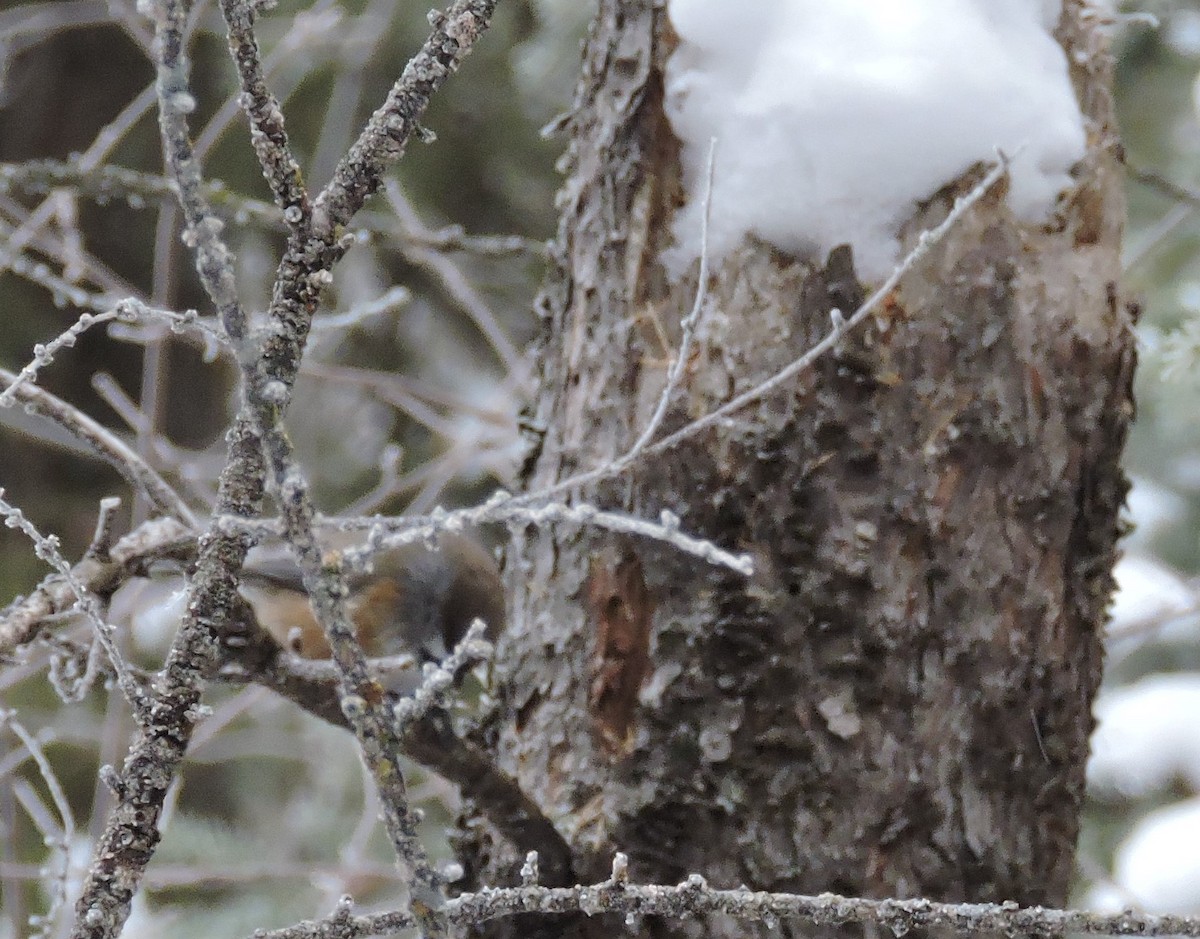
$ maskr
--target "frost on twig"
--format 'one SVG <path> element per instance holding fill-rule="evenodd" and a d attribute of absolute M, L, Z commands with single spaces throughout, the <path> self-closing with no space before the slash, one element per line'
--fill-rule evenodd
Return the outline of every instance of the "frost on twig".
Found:
<path fill-rule="evenodd" d="M 455 676 L 471 663 L 486 661 L 493 653 L 492 645 L 485 637 L 486 624 L 480 619 L 476 619 L 450 654 L 443 661 L 427 665 L 421 682 L 411 695 L 402 696 L 393 707 L 393 714 L 398 731 L 402 734 L 415 721 L 421 718 L 434 706 L 444 704 L 445 695 L 452 687 Z"/>
<path fill-rule="evenodd" d="M 144 459 L 111 432 L 89 416 L 36 385 L 28 384 L 17 385 L 17 375 L 4 369 L 0 369 L 0 384 L 13 390 L 13 400 L 25 406 L 29 410 L 50 419 L 70 433 L 116 469 L 135 490 L 144 494 L 156 511 L 192 527 L 198 524 L 193 512 L 183 500 Z"/>
<path fill-rule="evenodd" d="M 342 331 L 354 327 L 360 323 L 383 314 L 390 313 L 406 305 L 411 299 L 411 293 L 406 287 L 397 286 L 389 289 L 373 300 L 358 304 L 338 314 L 323 315 L 313 319 L 312 329 L 314 333 Z"/>
<path fill-rule="evenodd" d="M 436 511 L 428 516 L 381 517 L 376 516 L 348 519 L 322 518 L 321 523 L 335 524 L 341 530 L 367 530 L 369 534 L 365 545 L 342 551 L 342 562 L 348 570 L 362 569 L 378 551 L 418 542 L 435 542 L 440 532 L 458 532 L 492 523 L 526 524 L 538 527 L 560 524 L 590 527 L 657 540 L 669 544 L 690 555 L 747 576 L 753 574 L 753 560 L 748 554 L 731 552 L 708 540 L 688 535 L 680 518 L 668 510 L 662 511 L 657 522 L 622 513 L 603 510 L 587 503 L 568 504 L 559 502 L 540 504 L 530 498 L 499 491 L 481 505 L 450 511 Z M 259 536 L 280 534 L 279 522 L 267 520 L 248 520 L 224 515 L 217 521 L 222 530 L 252 532 Z"/>
<path fill-rule="evenodd" d="M 92 327 L 106 323 L 139 324 L 153 323 L 164 324 L 174 332 L 197 331 L 204 337 L 206 344 L 215 346 L 223 342 L 223 337 L 200 320 L 195 310 L 189 310 L 182 313 L 154 308 L 132 298 L 124 298 L 99 314 L 84 313 L 66 330 L 48 343 L 34 345 L 32 359 L 0 394 L 0 407 L 10 407 L 18 401 L 17 394 L 24 385 L 35 382 L 40 370 L 50 365 L 60 350 L 74 346 L 80 335 Z"/>
<path fill-rule="evenodd" d="M 530 913 L 545 914 L 580 913 L 588 915 L 619 914 L 634 922 L 647 915 L 676 919 L 715 914 L 776 928 L 783 921 L 808 923 L 824 927 L 851 924 L 872 924 L 898 936 L 917 929 L 937 929 L 961 935 L 999 934 L 1061 938 L 1072 935 L 1165 937 L 1169 936 L 1200 937 L 1200 917 L 1162 916 L 1129 912 L 1110 914 L 1020 906 L 1015 903 L 941 903 L 923 899 L 865 899 L 830 894 L 811 895 L 713 889 L 697 873 L 675 886 L 628 883 L 624 864 L 615 858 L 612 879 L 594 885 L 553 888 L 526 883 L 516 888 L 495 888 L 460 896 L 448 902 L 444 912 L 451 925 L 474 926 L 494 919 Z M 336 934 L 340 939 L 353 939 L 411 928 L 411 916 L 400 911 L 350 917 L 339 922 Z M 304 922 L 284 929 L 255 933 L 255 939 L 314 939 L 332 934 L 329 921 Z"/>
<path fill-rule="evenodd" d="M 38 829 L 44 844 L 54 852 L 56 862 L 46 881 L 50 892 L 48 908 L 44 914 L 30 917 L 29 925 L 35 929 L 29 939 L 43 939 L 54 934 L 58 917 L 66 901 L 67 880 L 70 867 L 70 849 L 76 833 L 74 817 L 64 789 L 38 739 L 17 720 L 15 712 L 0 709 L 0 732 L 6 727 L 17 737 L 29 758 L 33 761 L 52 801 L 58 822 L 47 817 L 39 797 L 30 786 L 26 789 L 13 787 L 17 797 Z"/>
<path fill-rule="evenodd" d="M 150 718 L 142 689 L 132 676 L 128 666 L 116 645 L 113 627 L 106 621 L 100 600 L 76 578 L 72 569 L 60 552 L 57 538 L 41 534 L 19 509 L 8 502 L 0 488 L 0 513 L 7 527 L 21 531 L 32 541 L 38 557 L 53 567 L 68 586 L 75 597 L 77 605 L 92 626 L 94 638 L 106 655 L 115 673 L 118 684 L 131 706 L 136 717 L 143 723 Z M 77 701 L 88 690 L 97 673 L 97 663 L 94 657 L 89 657 L 87 670 L 74 691 L 73 696 Z"/>
<path fill-rule="evenodd" d="M 366 545 L 342 552 L 342 561 L 348 569 L 361 569 L 379 550 L 435 539 L 439 532 L 455 532 L 491 523 L 519 523 L 542 527 L 554 524 L 567 524 L 590 527 L 662 541 L 686 553 L 747 576 L 753 574 L 753 562 L 748 554 L 726 551 L 710 541 L 687 534 L 678 516 L 665 509 L 657 522 L 617 512 L 602 510 L 587 503 L 569 505 L 558 501 L 538 505 L 530 499 L 500 491 L 482 505 L 451 511 L 438 511 L 427 517 L 403 517 L 391 519 L 379 516 L 338 521 L 338 526 L 346 529 L 365 528 L 371 531 Z M 262 533 L 277 533 L 278 525 L 270 522 L 250 522 L 227 515 L 219 522 L 229 530 L 246 530 Z"/>

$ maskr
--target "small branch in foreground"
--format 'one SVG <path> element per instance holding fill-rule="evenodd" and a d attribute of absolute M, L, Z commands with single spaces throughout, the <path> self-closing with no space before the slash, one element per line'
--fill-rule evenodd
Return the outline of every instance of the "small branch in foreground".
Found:
<path fill-rule="evenodd" d="M 144 726 L 149 714 L 146 698 L 142 688 L 130 675 L 130 670 L 116 644 L 113 627 L 105 621 L 99 598 L 87 590 L 86 586 L 74 577 L 71 567 L 61 555 L 56 537 L 42 535 L 20 510 L 5 500 L 4 491 L 0 488 L 0 513 L 7 527 L 19 530 L 33 542 L 36 555 L 56 570 L 74 596 L 76 605 L 92 625 L 94 637 L 107 656 L 116 676 L 118 684 L 129 703 L 138 722 Z M 89 656 L 87 672 L 77 688 L 79 699 L 89 689 L 96 667 L 94 656 Z"/>
<path fill-rule="evenodd" d="M 55 188 L 71 187 L 85 197 L 106 203 L 114 199 L 121 199 L 134 209 L 146 208 L 147 204 L 162 200 L 176 201 L 175 191 L 168 178 L 110 164 L 85 166 L 83 161 L 40 160 L 20 163 L 0 163 L 0 192 L 16 190 L 39 195 Z M 203 183 L 203 192 L 206 198 L 222 208 L 227 216 L 245 216 L 246 220 L 265 225 L 278 225 L 281 220 L 281 211 L 268 203 L 235 194 L 220 180 Z"/>
<path fill-rule="evenodd" d="M 898 936 L 914 929 L 942 929 L 965 935 L 984 933 L 1062 938 L 1074 934 L 1109 936 L 1200 937 L 1200 917 L 1160 916 L 1127 912 L 1110 915 L 1084 911 L 1023 907 L 1011 902 L 997 904 L 939 903 L 924 899 L 883 899 L 850 898 L 827 893 L 813 896 L 795 894 L 711 889 L 698 874 L 675 886 L 630 884 L 624 880 L 625 856 L 614 859 L 614 879 L 595 885 L 560 888 L 529 886 L 485 890 L 449 900 L 444 912 L 451 925 L 476 925 L 493 919 L 527 913 L 621 914 L 627 917 L 661 916 L 675 919 L 714 914 L 771 925 L 783 920 L 806 921 L 821 926 L 869 923 L 881 926 Z M 256 932 L 256 939 L 346 939 L 398 932 L 413 926 L 411 917 L 399 911 L 357 916 L 341 912 L 325 920 L 301 923 L 284 929 Z"/>
<path fill-rule="evenodd" d="M 208 343 L 220 343 L 224 339 L 200 320 L 194 309 L 181 313 L 153 308 L 133 298 L 127 298 L 116 302 L 109 308 L 98 314 L 84 313 L 66 330 L 48 343 L 35 345 L 33 358 L 0 394 L 0 407 L 8 407 L 15 403 L 17 393 L 24 385 L 35 382 L 39 371 L 50 364 L 61 349 L 72 347 L 83 333 L 94 326 L 113 321 L 129 324 L 150 323 L 164 324 L 175 333 L 190 329 L 200 332 Z"/>
<path fill-rule="evenodd" d="M 392 713 L 397 729 L 402 735 L 416 722 L 420 720 L 434 707 L 444 706 L 446 695 L 452 687 L 456 676 L 472 662 L 491 661 L 494 649 L 485 637 L 486 624 L 477 617 L 452 652 L 446 659 L 432 667 L 427 666 L 420 684 L 411 695 L 403 695 L 394 705 Z"/>
<path fill-rule="evenodd" d="M 658 540 L 714 565 L 725 567 L 745 576 L 753 575 L 753 562 L 749 555 L 730 552 L 705 539 L 692 536 L 682 530 L 680 517 L 665 509 L 656 522 L 621 513 L 602 510 L 587 503 L 571 505 L 557 502 L 530 506 L 504 492 L 498 492 L 481 506 L 437 514 L 424 518 L 397 519 L 392 534 L 382 534 L 387 523 L 381 519 L 362 520 L 372 527 L 372 536 L 367 546 L 345 552 L 343 557 L 350 567 L 364 563 L 377 550 L 427 539 L 442 531 L 457 531 L 487 523 L 518 522 L 540 527 L 556 524 L 591 526 L 615 532 Z"/>
<path fill-rule="evenodd" d="M 90 552 L 71 569 L 72 578 L 90 594 L 109 595 L 136 569 L 151 559 L 169 557 L 179 560 L 195 559 L 194 534 L 174 518 L 161 518 L 148 521 L 118 541 L 110 551 L 111 559 Z M 67 580 L 57 572 L 47 578 L 27 597 L 19 598 L 0 611 L 0 657 L 6 656 L 35 638 L 45 621 L 73 609 L 77 597 Z"/>

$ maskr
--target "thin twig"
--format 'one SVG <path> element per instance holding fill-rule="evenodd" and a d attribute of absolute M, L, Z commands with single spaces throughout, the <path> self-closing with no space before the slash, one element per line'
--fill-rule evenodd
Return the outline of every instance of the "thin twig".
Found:
<path fill-rule="evenodd" d="M 49 878 L 50 900 L 45 914 L 31 919 L 30 925 L 38 927 L 30 939 L 37 939 L 51 935 L 60 911 L 65 903 L 70 860 L 70 849 L 75 837 L 75 820 L 69 801 L 58 777 L 38 740 L 16 718 L 15 712 L 0 710 L 0 728 L 7 726 L 20 741 L 36 766 L 54 804 L 60 822 L 56 832 L 42 831 L 45 844 L 56 853 L 59 859 L 58 870 Z"/>
<path fill-rule="evenodd" d="M 418 121 L 425 111 L 430 97 L 456 68 L 489 24 L 496 5 L 496 0 L 458 0 L 444 13 L 430 14 L 435 30 L 430 40 L 408 64 L 384 103 L 372 116 L 363 132 L 337 167 L 331 180 L 314 205 L 314 227 L 317 234 L 327 240 L 332 240 L 334 229 L 347 224 L 382 181 L 384 169 L 399 158 L 409 138 L 419 131 Z"/>
<path fill-rule="evenodd" d="M 1125 159 L 1126 171 L 1131 179 L 1176 201 L 1187 205 L 1195 209 L 1200 209 L 1200 191 L 1172 180 L 1158 172 L 1145 169 Z"/>
<path fill-rule="evenodd" d="M 78 607 L 92 625 L 94 637 L 107 656 L 121 689 L 139 722 L 144 724 L 149 716 L 149 709 L 141 686 L 131 677 L 130 669 L 116 645 L 113 627 L 106 621 L 99 600 L 74 576 L 73 571 L 60 552 L 57 537 L 44 535 L 24 516 L 23 512 L 4 499 L 4 491 L 0 488 L 0 513 L 7 527 L 19 530 L 33 542 L 36 555 L 56 570 L 74 595 Z M 79 697 L 85 691 L 95 674 L 86 674 L 80 684 Z M 89 656 L 89 666 L 94 661 Z"/>
<path fill-rule="evenodd" d="M 101 458 L 113 466 L 136 491 L 143 493 L 159 513 L 178 520 L 191 529 L 198 524 L 195 515 L 175 490 L 133 450 L 117 437 L 86 414 L 36 385 L 16 385 L 17 375 L 0 367 L 0 383 L 9 389 L 14 389 L 13 399 L 56 423 L 85 444 Z"/>
<path fill-rule="evenodd" d="M 115 199 L 123 201 L 135 210 L 165 199 L 176 199 L 174 187 L 166 177 L 109 164 L 88 168 L 79 161 L 38 160 L 17 164 L 0 162 L 0 191 L 16 190 L 33 194 L 43 193 L 52 188 L 70 187 L 86 198 L 107 203 Z M 275 226 L 282 222 L 281 211 L 269 203 L 232 193 L 224 182 L 216 180 L 205 183 L 202 188 L 205 196 L 213 205 L 224 210 L 225 215 L 238 217 L 239 221 L 254 221 L 260 224 Z M 153 86 L 149 90 L 149 100 L 153 102 Z"/>
<path fill-rule="evenodd" d="M 533 800 L 486 753 L 456 734 L 448 713 L 433 706 L 404 728 L 402 744 L 403 753 L 457 786 L 513 845 L 523 850 L 534 849 L 540 853 L 547 882 L 557 885 L 573 883 L 572 858 L 569 846 Z M 227 649 L 226 664 L 218 676 L 222 681 L 257 684 L 272 690 L 319 718 L 342 727 L 350 726 L 342 707 L 338 687 L 341 675 L 334 663 L 303 660 L 282 651 L 275 642 L 260 631 L 246 636 L 246 642 Z M 372 660 L 372 667 L 379 672 L 386 661 Z M 412 667 L 405 663 L 396 661 L 397 667 Z"/>
<path fill-rule="evenodd" d="M 452 689 L 455 677 L 470 663 L 488 661 L 493 653 L 492 645 L 485 637 L 486 623 L 477 617 L 450 654 L 443 661 L 432 667 L 427 667 L 420 684 L 411 695 L 403 695 L 394 706 L 392 713 L 398 732 L 402 735 L 417 721 L 424 717 L 433 707 L 444 705 L 447 693 Z"/>
<path fill-rule="evenodd" d="M 668 370 L 666 384 L 661 394 L 655 410 L 639 438 L 626 454 L 618 462 L 618 473 L 637 459 L 653 439 L 664 419 L 672 396 L 690 356 L 690 351 L 695 329 L 699 322 L 706 298 L 709 270 L 708 244 L 717 138 L 710 139 L 702 204 L 701 249 L 699 264 L 698 281 L 692 308 L 682 321 L 680 347 Z"/>
<path fill-rule="evenodd" d="M 541 527 L 562 523 L 603 529 L 661 541 L 708 562 L 748 576 L 754 572 L 750 555 L 732 553 L 707 540 L 690 535 L 681 529 L 681 519 L 666 509 L 656 522 L 625 514 L 603 510 L 587 503 L 551 502 L 539 505 L 526 505 L 501 490 L 482 505 L 448 512 L 435 512 L 427 516 L 341 518 L 321 518 L 322 524 L 333 524 L 343 530 L 368 530 L 370 535 L 366 545 L 341 552 L 342 561 L 348 569 L 360 569 L 377 551 L 431 539 L 440 532 L 464 530 L 486 524 L 519 522 Z M 279 523 L 271 520 L 246 520 L 227 515 L 217 523 L 230 530 L 250 531 L 259 536 L 279 534 Z"/>
<path fill-rule="evenodd" d="M 314 333 L 321 333 L 347 330 L 366 320 L 386 313 L 390 313 L 408 304 L 412 300 L 411 292 L 404 286 L 394 286 L 372 300 L 357 304 L 340 313 L 324 315 L 314 318 L 312 328 Z"/>
<path fill-rule="evenodd" d="M 61 349 L 73 347 L 81 335 L 93 326 L 116 321 L 124 323 L 138 323 L 153 322 L 179 332 L 193 328 L 204 333 L 209 341 L 220 342 L 224 339 L 200 320 L 195 310 L 180 312 L 153 308 L 132 297 L 108 305 L 100 314 L 83 313 L 70 327 L 48 343 L 34 345 L 32 359 L 0 394 L 0 407 L 8 407 L 15 403 L 17 393 L 22 386 L 35 381 L 40 370 L 50 365 Z"/>

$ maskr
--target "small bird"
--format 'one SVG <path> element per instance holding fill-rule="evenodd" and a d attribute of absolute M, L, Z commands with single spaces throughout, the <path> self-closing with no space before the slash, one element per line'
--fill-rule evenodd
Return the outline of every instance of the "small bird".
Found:
<path fill-rule="evenodd" d="M 504 626 L 505 598 L 498 567 L 491 553 L 470 537 L 457 534 L 442 534 L 436 552 L 417 542 L 381 551 L 372 557 L 372 572 L 349 575 L 348 612 L 365 652 L 370 658 L 411 654 L 420 662 L 445 658 L 476 618 L 485 620 L 487 637 L 494 640 Z M 329 658 L 331 650 L 310 606 L 299 568 L 288 558 L 250 560 L 243 570 L 240 590 L 253 610 L 259 624 L 284 647 L 308 659 Z"/>

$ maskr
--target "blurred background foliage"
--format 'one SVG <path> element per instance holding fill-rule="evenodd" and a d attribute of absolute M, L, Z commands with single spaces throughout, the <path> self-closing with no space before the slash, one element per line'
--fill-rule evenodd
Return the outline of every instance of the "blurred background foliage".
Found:
<path fill-rule="evenodd" d="M 564 142 L 539 133 L 569 102 L 590 5 L 564 0 L 505 0 L 488 35 L 435 101 L 425 123 L 438 140 L 413 146 L 359 221 L 360 241 L 336 272 L 288 421 L 324 511 L 398 513 L 464 503 L 510 482 L 520 453 L 517 420 L 532 374 L 524 349 L 538 328 L 532 305 L 542 267 L 542 246 L 555 227 L 556 160 Z M 1118 599 L 1080 863 L 1079 902 L 1200 914 L 1200 675 L 1200 369 L 1200 131 L 1195 80 L 1200 69 L 1200 2 L 1147 2 L 1136 8 L 1158 18 L 1119 20 L 1117 96 L 1130 166 L 1126 292 L 1143 307 L 1138 419 L 1126 463 L 1136 482 Z M 160 166 L 147 23 L 132 0 L 0 2 L 0 341 L 0 364 L 15 370 L 88 307 L 130 294 L 172 309 L 208 309 L 179 236 L 174 201 L 152 191 Z M 348 891 L 365 906 L 394 901 L 399 888 L 349 736 L 307 717 L 260 689 L 218 689 L 186 767 L 161 847 L 126 935 L 233 936 L 327 912 Z M 70 894 L 111 801 L 95 771 L 123 759 L 132 727 L 118 697 L 95 688 L 83 704 L 63 707 L 43 677 L 53 648 L 45 643 L 1 671 L 0 785 L 0 939 L 27 934 L 26 917 L 46 910 L 63 854 L 42 843 L 63 829 L 51 792 L 12 723 L 32 734 L 60 780 L 74 818 L 65 877 Z M 123 434 L 199 506 L 211 498 L 231 406 L 233 368 L 189 337 L 151 329 L 93 329 L 44 372 L 39 383 Z M 426 33 L 428 0 L 280 0 L 259 21 L 270 83 L 285 105 L 292 142 L 312 189 L 320 186 Z M 282 236 L 233 98 L 236 89 L 215 4 L 197 4 L 192 49 L 197 109 L 191 122 L 207 175 L 227 187 L 213 198 L 225 216 L 246 306 L 264 309 Z M 127 494 L 115 473 L 47 425 L 16 411 L 0 411 L 0 484 L 42 530 L 60 535 L 69 559 L 87 547 L 101 495 Z M 177 582 L 168 578 L 121 592 L 113 607 L 133 657 L 150 666 L 160 659 L 178 614 Z M 20 535 L 0 528 L 0 602 L 31 588 L 45 571 Z M 443 846 L 456 795 L 436 778 L 415 772 L 430 843 Z M 135 170 L 135 182 L 88 184 L 21 163 L 48 160 Z M 146 506 L 126 498 L 127 525 L 144 518 Z M 1189 191 L 1168 191 L 1153 173 Z"/>

